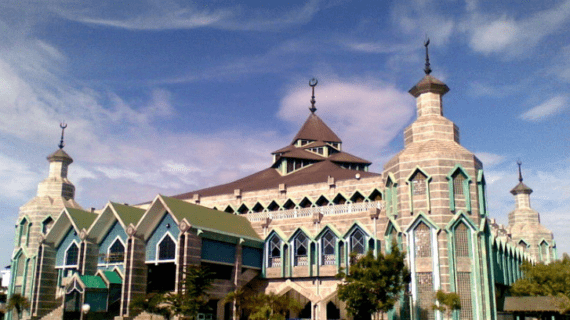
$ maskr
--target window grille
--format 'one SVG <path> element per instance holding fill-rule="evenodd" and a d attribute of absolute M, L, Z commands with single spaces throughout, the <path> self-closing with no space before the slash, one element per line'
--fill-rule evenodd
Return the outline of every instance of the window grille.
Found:
<path fill-rule="evenodd" d="M 111 246 L 109 250 L 108 261 L 110 263 L 120 263 L 124 261 L 125 248 L 121 241 L 117 239 Z"/>
<path fill-rule="evenodd" d="M 469 257 L 469 248 L 468 233 L 468 229 L 464 223 L 461 223 L 456 227 L 455 232 L 455 252 L 457 257 Z"/>
<path fill-rule="evenodd" d="M 280 239 L 276 236 L 272 236 L 274 237 L 270 240 L 269 266 L 270 267 L 280 267 L 281 265 L 281 243 Z"/>
<path fill-rule="evenodd" d="M 68 266 L 77 266 L 78 264 L 79 253 L 79 249 L 77 245 L 73 242 L 67 250 L 65 258 L 65 265 Z"/>
<path fill-rule="evenodd" d="M 308 249 L 308 238 L 302 233 L 300 233 L 295 239 L 295 266 L 299 266 L 308 265 L 308 255 L 307 257 Z"/>
<path fill-rule="evenodd" d="M 421 172 L 419 171 L 413 176 L 412 181 L 412 186 L 413 194 L 416 195 L 421 195 L 426 194 L 426 176 Z"/>
<path fill-rule="evenodd" d="M 460 315 L 460 319 L 472 319 L 473 317 L 472 305 L 471 292 L 471 281 L 469 272 L 457 272 L 457 283 L 458 293 L 460 297 L 461 305 Z"/>
<path fill-rule="evenodd" d="M 351 253 L 355 253 L 358 255 L 363 255 L 365 252 L 365 238 L 363 233 L 361 230 L 357 229 L 352 234 L 350 239 L 351 241 Z"/>
<path fill-rule="evenodd" d="M 159 255 L 158 260 L 174 260 L 175 258 L 176 245 L 175 243 L 170 236 L 166 235 L 160 243 L 159 246 Z"/>
<path fill-rule="evenodd" d="M 323 237 L 321 241 L 322 241 L 322 264 L 325 265 L 333 265 L 336 263 L 335 254 L 335 245 L 336 237 L 333 235 L 331 231 L 327 231 Z"/>
<path fill-rule="evenodd" d="M 434 300 L 433 278 L 431 272 L 423 272 L 419 273 L 416 273 L 417 289 L 418 296 L 419 302 L 419 311 L 420 315 L 419 319 L 428 319 L 430 320 L 435 319 L 434 314 L 432 307 Z"/>
<path fill-rule="evenodd" d="M 431 257 L 431 234 L 430 229 L 425 223 L 421 222 L 414 231 L 415 237 L 415 257 Z"/>
<path fill-rule="evenodd" d="M 42 232 L 43 234 L 47 234 L 52 226 L 54 221 L 51 217 L 47 217 L 42 223 Z"/>
<path fill-rule="evenodd" d="M 459 173 L 453 179 L 453 183 L 454 193 L 456 196 L 459 195 L 464 195 L 464 183 L 465 179 L 463 175 Z"/>

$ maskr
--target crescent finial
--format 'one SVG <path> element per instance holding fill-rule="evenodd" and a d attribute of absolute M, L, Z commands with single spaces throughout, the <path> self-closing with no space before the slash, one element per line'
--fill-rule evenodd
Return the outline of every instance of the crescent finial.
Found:
<path fill-rule="evenodd" d="M 58 146 L 61 150 L 65 146 L 64 139 L 64 131 L 67 127 L 67 124 L 63 121 L 60 123 L 60 127 L 62 130 L 60 142 Z"/>
<path fill-rule="evenodd" d="M 311 107 L 309 107 L 309 109 L 314 115 L 314 113 L 317 109 L 315 106 L 316 101 L 315 98 L 315 87 L 318 83 L 318 81 L 316 78 L 312 78 L 309 82 L 310 87 L 311 85 L 312 91 L 312 97 L 310 103 L 311 101 Z"/>

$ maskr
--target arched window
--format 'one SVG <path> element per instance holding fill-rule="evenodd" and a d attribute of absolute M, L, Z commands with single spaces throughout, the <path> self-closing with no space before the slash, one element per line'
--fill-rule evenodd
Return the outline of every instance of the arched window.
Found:
<path fill-rule="evenodd" d="M 431 234 L 430 229 L 424 222 L 420 222 L 414 231 L 415 244 L 415 257 L 431 257 Z"/>
<path fill-rule="evenodd" d="M 274 235 L 270 240 L 269 243 L 269 252 L 268 267 L 280 267 L 281 265 L 281 242 L 280 238 Z"/>
<path fill-rule="evenodd" d="M 464 196 L 464 189 L 465 177 L 459 172 L 453 176 L 453 185 L 454 195 L 459 196 Z"/>
<path fill-rule="evenodd" d="M 411 180 L 412 186 L 412 191 L 413 195 L 421 195 L 426 194 L 426 178 L 427 178 L 418 168 L 418 170 L 414 175 Z"/>
<path fill-rule="evenodd" d="M 118 239 L 116 239 L 110 247 L 109 249 L 108 258 L 108 263 L 122 263 L 124 260 L 125 252 L 125 248 L 122 242 Z"/>
<path fill-rule="evenodd" d="M 29 224 L 27 219 L 25 217 L 20 223 L 19 227 L 19 231 L 18 246 L 22 246 L 20 245 L 26 246 L 27 244 L 27 239 Z"/>
<path fill-rule="evenodd" d="M 47 234 L 52 226 L 54 221 L 51 217 L 48 217 L 44 219 L 42 223 L 42 232 L 43 234 Z"/>
<path fill-rule="evenodd" d="M 307 237 L 304 233 L 300 232 L 295 238 L 294 243 L 294 265 L 297 266 L 303 266 L 308 265 L 308 242 L 309 242 Z"/>
<path fill-rule="evenodd" d="M 336 263 L 335 246 L 336 238 L 333 233 L 329 229 L 321 239 L 322 265 L 333 265 Z"/>
<path fill-rule="evenodd" d="M 159 244 L 158 249 L 158 260 L 174 260 L 176 255 L 176 244 L 172 238 L 169 234 L 166 234 L 162 240 Z"/>
<path fill-rule="evenodd" d="M 350 243 L 351 253 L 356 253 L 357 257 L 364 254 L 365 252 L 365 236 L 363 232 L 359 229 L 357 229 L 351 234 L 350 239 Z"/>
<path fill-rule="evenodd" d="M 79 249 L 76 243 L 74 242 L 67 248 L 65 256 L 65 266 L 76 266 L 78 265 L 79 253 Z"/>
<path fill-rule="evenodd" d="M 455 229 L 455 252 L 457 257 L 469 257 L 469 240 L 468 229 L 464 223 L 460 223 Z"/>

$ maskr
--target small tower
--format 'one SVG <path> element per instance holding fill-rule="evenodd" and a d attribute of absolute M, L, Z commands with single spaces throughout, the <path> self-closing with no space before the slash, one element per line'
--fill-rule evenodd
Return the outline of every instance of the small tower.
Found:
<path fill-rule="evenodd" d="M 75 186 L 67 179 L 68 167 L 74 160 L 63 150 L 64 144 L 64 131 L 67 125 L 62 123 L 60 126 L 62 131 L 58 150 L 48 156 L 49 166 L 49 173 L 47 178 L 38 184 L 37 195 L 20 208 L 15 227 L 15 238 L 14 249 L 11 261 L 11 279 L 8 294 L 18 293 L 27 297 L 31 301 L 33 285 L 34 267 L 39 245 L 42 235 L 46 234 L 65 207 L 78 208 L 82 207 L 74 200 Z M 24 318 L 30 318 L 28 314 L 24 313 Z"/>
<path fill-rule="evenodd" d="M 523 183 L 523 179 L 521 167 L 522 162 L 518 161 L 519 183 L 510 191 L 515 198 L 515 210 L 509 213 L 509 230 L 513 239 L 519 247 L 532 256 L 535 261 L 547 263 L 556 259 L 556 251 L 554 242 L 552 232 L 541 225 L 539 213 L 533 209 L 530 204 L 530 194 L 534 191 Z"/>

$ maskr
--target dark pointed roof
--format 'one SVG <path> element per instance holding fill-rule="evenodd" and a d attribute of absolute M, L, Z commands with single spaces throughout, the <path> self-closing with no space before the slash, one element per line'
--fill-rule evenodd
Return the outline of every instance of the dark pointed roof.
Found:
<path fill-rule="evenodd" d="M 431 75 L 426 74 L 423 79 L 419 81 L 416 85 L 409 90 L 409 93 L 416 98 L 423 93 L 430 92 L 438 93 L 443 96 L 445 94 L 450 90 L 448 86 L 444 83 Z"/>
<path fill-rule="evenodd" d="M 74 161 L 73 160 L 66 152 L 61 149 L 58 149 L 58 150 L 48 156 L 47 159 L 51 162 L 58 161 L 71 163 Z"/>
<path fill-rule="evenodd" d="M 521 181 L 517 186 L 510 191 L 512 195 L 522 194 L 520 193 L 530 194 L 534 191 L 533 190 L 527 186 Z"/>
<path fill-rule="evenodd" d="M 314 140 L 320 140 L 330 142 L 342 142 L 340 138 L 315 114 L 311 113 L 299 131 L 293 139 L 293 143 L 299 139 Z"/>

